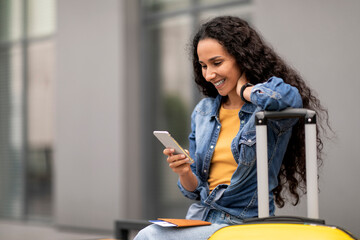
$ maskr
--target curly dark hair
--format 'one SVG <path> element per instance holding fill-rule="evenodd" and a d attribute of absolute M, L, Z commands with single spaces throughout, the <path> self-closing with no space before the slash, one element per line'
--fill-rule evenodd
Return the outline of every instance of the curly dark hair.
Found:
<path fill-rule="evenodd" d="M 318 119 L 317 124 L 317 147 L 318 165 L 322 165 L 322 157 L 323 143 L 320 137 L 326 130 L 320 123 L 325 120 L 329 129 L 328 114 L 326 109 L 321 105 L 319 100 L 298 73 L 288 65 L 277 55 L 271 47 L 267 45 L 259 34 L 244 20 L 237 17 L 227 16 L 217 17 L 202 25 L 199 30 L 195 35 L 192 42 L 191 50 L 195 81 L 203 95 L 210 97 L 216 97 L 219 93 L 213 85 L 205 80 L 202 74 L 201 66 L 198 61 L 197 48 L 199 41 L 203 39 L 209 38 L 217 40 L 235 59 L 240 69 L 250 83 L 255 84 L 267 81 L 270 77 L 275 76 L 281 78 L 287 83 L 297 88 L 302 98 L 304 108 L 314 110 L 317 114 Z M 273 191 L 276 203 L 278 207 L 283 207 L 288 200 L 285 196 L 284 192 L 289 191 L 293 206 L 298 204 L 301 194 L 306 193 L 306 182 L 304 130 L 303 120 L 299 120 L 293 128 L 293 132 L 288 145 L 278 176 L 278 185 Z"/>

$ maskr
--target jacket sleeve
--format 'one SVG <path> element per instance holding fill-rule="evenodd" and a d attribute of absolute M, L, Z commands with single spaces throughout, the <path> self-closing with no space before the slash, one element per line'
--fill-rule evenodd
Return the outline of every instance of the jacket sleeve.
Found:
<path fill-rule="evenodd" d="M 179 179 L 178 182 L 178 186 L 183 195 L 188 198 L 194 200 L 198 200 L 200 199 L 200 195 L 201 189 L 204 185 L 204 182 L 202 182 L 197 174 L 196 167 L 200 164 L 197 160 L 195 155 L 196 149 L 196 137 L 195 130 L 196 128 L 194 119 L 196 114 L 196 110 L 194 110 L 191 117 L 191 127 L 192 131 L 189 136 L 189 148 L 190 156 L 195 162 L 191 165 L 191 169 L 197 178 L 198 184 L 197 188 L 192 192 L 187 191 L 181 184 Z"/>
<path fill-rule="evenodd" d="M 301 96 L 297 88 L 285 83 L 281 78 L 273 77 L 267 81 L 263 83 L 257 84 L 253 87 L 250 97 L 253 104 L 257 105 L 260 110 L 273 111 L 280 111 L 290 107 L 293 108 L 302 108 L 303 105 Z M 282 132 L 286 131 L 294 126 L 298 119 L 282 119 L 280 120 L 273 120 L 269 121 L 269 126 L 277 132 Z"/>
<path fill-rule="evenodd" d="M 250 97 L 252 102 L 263 110 L 274 111 L 280 111 L 285 109 L 289 107 L 296 108 L 300 108 L 303 106 L 301 96 L 299 93 L 298 89 L 286 83 L 280 78 L 272 77 L 267 81 L 263 83 L 257 84 L 253 87 Z"/>

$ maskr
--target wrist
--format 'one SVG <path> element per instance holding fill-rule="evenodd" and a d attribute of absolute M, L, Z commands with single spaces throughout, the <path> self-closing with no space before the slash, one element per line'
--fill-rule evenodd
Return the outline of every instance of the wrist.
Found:
<path fill-rule="evenodd" d="M 245 84 L 241 87 L 240 92 L 240 96 L 243 102 L 244 101 L 246 103 L 252 103 L 249 100 L 250 100 L 251 88 L 252 90 L 253 85 L 254 84 L 252 84 L 248 82 L 248 83 Z M 250 90 L 247 88 L 251 87 L 250 92 L 246 91 L 245 93 L 245 90 Z M 248 100 L 246 98 L 250 99 Z M 248 94 L 245 94 L 246 93 Z"/>
<path fill-rule="evenodd" d="M 185 169 L 184 169 L 182 172 L 178 173 L 179 177 L 183 178 L 187 178 L 192 177 L 193 173 L 190 167 Z"/>
<path fill-rule="evenodd" d="M 198 185 L 198 181 L 196 175 L 191 171 L 186 174 L 182 175 L 179 175 L 180 182 L 182 187 L 187 191 L 191 192 L 195 191 Z"/>

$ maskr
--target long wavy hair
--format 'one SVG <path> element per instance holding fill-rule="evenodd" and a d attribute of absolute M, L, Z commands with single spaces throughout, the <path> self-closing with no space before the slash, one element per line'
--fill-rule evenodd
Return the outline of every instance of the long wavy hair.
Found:
<path fill-rule="evenodd" d="M 270 77 L 274 76 L 282 78 L 285 82 L 297 88 L 302 98 L 304 108 L 314 110 L 317 114 L 317 147 L 318 165 L 322 165 L 322 157 L 323 143 L 320 137 L 327 129 L 320 124 L 325 121 L 329 129 L 328 114 L 326 109 L 321 105 L 319 100 L 298 73 L 288 65 L 277 55 L 271 47 L 267 45 L 259 34 L 245 21 L 237 17 L 227 16 L 217 17 L 203 24 L 193 38 L 191 49 L 193 66 L 195 81 L 203 95 L 210 97 L 215 97 L 219 94 L 215 87 L 204 79 L 198 57 L 197 52 L 197 47 L 200 40 L 208 38 L 217 40 L 236 60 L 238 66 L 249 82 L 253 84 L 261 83 L 267 81 Z M 288 200 L 295 206 L 299 203 L 300 196 L 306 192 L 306 182 L 304 130 L 304 123 L 301 119 L 294 127 L 278 176 L 278 185 L 273 191 L 276 203 L 278 207 L 283 207 Z M 290 200 L 287 196 L 286 192 L 290 193 Z"/>

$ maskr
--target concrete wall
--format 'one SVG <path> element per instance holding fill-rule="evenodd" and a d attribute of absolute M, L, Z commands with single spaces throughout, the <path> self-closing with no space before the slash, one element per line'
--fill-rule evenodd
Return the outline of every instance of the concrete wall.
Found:
<path fill-rule="evenodd" d="M 254 8 L 254 23 L 276 50 L 293 65 L 316 91 L 323 104 L 328 108 L 331 122 L 336 137 L 326 142 L 324 163 L 320 173 L 320 217 L 326 219 L 327 223 L 336 224 L 346 228 L 360 236 L 360 192 L 358 186 L 360 182 L 360 165 L 358 149 L 360 129 L 357 124 L 360 113 L 358 105 L 360 98 L 358 91 L 360 84 L 358 70 L 360 55 L 360 49 L 358 45 L 360 41 L 360 2 L 356 0 L 337 1 L 333 0 L 300 1 L 292 0 L 256 0 Z M 302 205 L 298 208 L 289 208 L 277 212 L 280 214 L 293 214 L 306 215 L 306 205 L 304 200 Z"/>
<path fill-rule="evenodd" d="M 95 229 L 112 230 L 114 221 L 123 216 L 126 209 L 125 203 L 126 199 L 126 185 L 124 171 L 124 148 L 125 144 L 124 131 L 125 127 L 124 110 L 124 51 L 124 32 L 123 7 L 124 1 L 112 0 L 101 1 L 97 0 L 58 0 L 57 9 L 57 44 L 55 100 L 56 104 L 55 173 L 55 222 L 57 226 Z"/>

